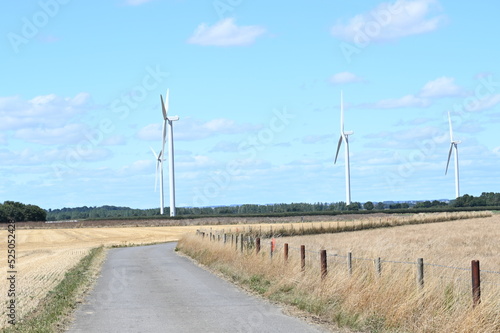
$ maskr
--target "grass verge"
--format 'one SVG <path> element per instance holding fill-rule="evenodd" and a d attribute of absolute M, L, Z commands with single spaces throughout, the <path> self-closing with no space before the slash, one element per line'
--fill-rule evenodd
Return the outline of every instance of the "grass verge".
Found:
<path fill-rule="evenodd" d="M 51 291 L 47 295 L 39 304 L 36 309 L 20 321 L 1 330 L 2 333 L 20 332 L 25 333 L 43 333 L 62 332 L 68 319 L 68 315 L 73 311 L 81 295 L 92 283 L 96 272 L 104 253 L 104 247 L 99 247 L 91 250 L 89 254 L 85 257 L 75 266 L 66 273 L 64 279 Z"/>

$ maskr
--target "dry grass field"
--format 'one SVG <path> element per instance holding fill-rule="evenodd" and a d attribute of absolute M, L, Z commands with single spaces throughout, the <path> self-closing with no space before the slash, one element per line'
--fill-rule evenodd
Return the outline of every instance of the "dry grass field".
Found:
<path fill-rule="evenodd" d="M 188 226 L 184 227 L 150 227 L 90 228 L 68 229 L 24 229 L 16 230 L 17 280 L 17 317 L 21 318 L 37 306 L 39 301 L 62 280 L 66 271 L 77 264 L 83 257 L 89 253 L 90 249 L 101 246 L 124 246 L 134 244 L 143 244 L 172 241 L 178 240 L 184 233 L 196 230 L 196 226 Z M 0 263 L 0 270 L 5 276 L 0 279 L 0 303 L 3 307 L 0 311 L 0 328 L 8 324 L 4 305 L 7 300 L 7 282 L 6 278 L 7 266 L 7 230 L 0 230 L 0 239 L 5 240 Z"/>
<path fill-rule="evenodd" d="M 402 220 L 408 222 L 410 218 L 425 219 L 432 219 L 436 216 L 400 217 L 381 215 L 369 217 L 364 216 L 332 217 L 322 222 L 312 222 L 307 216 L 304 223 L 288 223 L 284 220 L 268 221 L 274 223 L 254 224 L 242 224 L 257 221 L 253 219 L 227 222 L 240 224 L 223 225 L 225 220 L 210 221 L 212 226 L 129 226 L 85 227 L 59 228 L 51 224 L 49 229 L 35 229 L 30 225 L 25 229 L 16 229 L 17 279 L 17 317 L 21 318 L 35 308 L 43 297 L 61 281 L 67 271 L 78 263 L 93 248 L 101 246 L 121 246 L 145 244 L 179 240 L 184 234 L 194 234 L 196 230 L 203 229 L 217 233 L 227 232 L 240 233 L 270 232 L 279 234 L 279 229 L 294 228 L 333 228 L 339 229 L 365 226 L 369 223 L 397 223 Z M 348 251 L 352 251 L 356 257 L 367 257 L 380 256 L 387 259 L 402 260 L 414 260 L 418 257 L 424 257 L 427 262 L 466 266 L 468 258 L 467 253 L 480 254 L 472 258 L 481 260 L 482 268 L 494 266 L 493 270 L 499 270 L 498 253 L 498 242 L 494 242 L 495 237 L 499 240 L 498 215 L 493 218 L 461 221 L 450 224 L 446 223 L 408 226 L 403 228 L 387 228 L 326 235 L 279 238 L 278 246 L 286 241 L 291 245 L 290 259 L 297 255 L 293 253 L 293 248 L 304 243 L 311 252 L 326 248 L 329 253 L 344 254 Z M 317 261 L 311 260 L 309 264 L 311 268 L 301 283 L 308 283 L 312 289 L 317 279 Z M 457 260 L 453 259 L 447 251 L 456 252 L 452 247 L 443 249 L 440 253 L 433 250 L 447 243 L 456 243 L 464 252 L 457 256 Z M 7 300 L 7 279 L 0 278 L 0 301 L 3 305 Z M 5 240 L 0 270 L 6 274 L 7 244 Z M 8 324 L 4 305 L 0 313 L 0 328 Z M 449 230 L 449 240 L 434 238 L 438 234 L 446 234 Z M 407 236 L 405 246 L 397 245 L 393 239 L 403 240 Z M 1 239 L 7 240 L 7 230 L 0 230 Z M 466 228 L 458 229 L 459 225 L 474 226 L 471 231 Z M 485 287 L 484 296 L 488 299 L 489 287 Z M 434 230 L 424 235 L 419 230 Z M 386 245 L 377 249 L 373 244 Z M 294 274 L 291 281 L 298 281 Z M 236 251 L 229 251 L 233 256 Z M 486 246 L 479 248 L 480 243 Z M 428 252 L 418 252 L 427 249 Z M 237 256 L 238 261 L 242 258 Z"/>
<path fill-rule="evenodd" d="M 424 224 L 329 234 L 288 237 L 277 237 L 277 251 L 271 260 L 269 253 L 269 239 L 263 239 L 261 255 L 255 255 L 254 250 L 241 252 L 233 246 L 193 236 L 186 237 L 178 243 L 182 250 L 212 268 L 272 299 L 284 302 L 313 313 L 327 321 L 360 330 L 372 332 L 481 332 L 485 333 L 500 332 L 500 215 L 488 217 Z M 474 308 L 472 304 L 471 275 L 470 266 L 471 260 L 481 260 L 481 304 Z M 328 276 L 321 280 L 319 253 L 323 249 L 328 251 Z M 424 287 L 420 288 L 416 281 L 416 258 L 424 258 Z M 300 270 L 299 245 L 306 245 L 306 272 Z M 353 254 L 353 272 L 349 275 L 346 258 L 349 251 Z M 290 246 L 289 261 L 285 263 L 282 255 L 284 242 Z M 382 261 L 382 270 L 380 275 L 376 272 L 374 259 L 380 257 Z"/>

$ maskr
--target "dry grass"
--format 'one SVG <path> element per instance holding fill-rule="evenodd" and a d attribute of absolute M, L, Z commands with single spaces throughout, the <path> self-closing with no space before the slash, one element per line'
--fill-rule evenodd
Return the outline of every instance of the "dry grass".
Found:
<path fill-rule="evenodd" d="M 434 213 L 404 214 L 395 214 L 391 215 L 387 214 L 361 215 L 352 216 L 348 215 L 335 216 L 333 220 L 318 220 L 306 222 L 270 223 L 264 223 L 237 225 L 228 225 L 204 227 L 198 228 L 207 234 L 211 232 L 216 235 L 220 235 L 224 233 L 244 234 L 261 237 L 280 237 L 312 234 L 333 233 L 390 227 L 404 225 L 433 223 L 475 218 L 490 217 L 494 214 L 488 211 L 480 211 L 478 212 L 456 212 Z"/>
<path fill-rule="evenodd" d="M 262 253 L 257 256 L 252 252 L 242 254 L 233 247 L 193 236 L 187 237 L 179 242 L 179 248 L 213 268 L 271 298 L 291 304 L 320 316 L 326 320 L 340 325 L 372 332 L 482 332 L 486 333 L 500 332 L 500 274 L 494 272 L 500 271 L 500 216 L 496 215 L 491 217 L 421 225 L 411 225 L 344 233 L 278 238 L 278 252 L 271 261 L 269 257 L 268 241 L 264 241 Z M 381 277 L 375 272 L 373 260 L 354 259 L 354 272 L 349 276 L 345 257 L 349 251 L 356 258 L 373 259 L 379 257 L 387 261 L 416 262 L 417 258 L 424 258 L 424 263 L 463 268 L 457 269 L 425 265 L 425 285 L 423 289 L 418 288 L 416 281 L 416 264 L 383 262 Z M 470 262 L 477 259 L 481 261 L 482 279 L 482 304 L 476 308 L 472 307 Z M 329 272 L 326 279 L 321 280 L 318 251 L 325 248 L 329 255 L 328 260 Z M 306 245 L 308 259 L 305 273 L 299 269 L 299 245 Z M 290 259 L 286 265 L 281 255 L 284 242 L 290 245 Z"/>
<path fill-rule="evenodd" d="M 89 253 L 90 249 L 101 246 L 125 246 L 133 244 L 145 244 L 178 240 L 184 233 L 196 230 L 196 227 L 184 227 L 102 228 L 62 229 L 33 229 L 16 231 L 17 279 L 16 293 L 17 311 L 17 319 L 22 318 L 36 307 L 42 298 L 62 280 L 65 273 Z M 0 278 L 0 303 L 3 307 L 0 311 L 0 328 L 7 324 L 6 309 L 3 305 L 7 300 L 7 278 Z M 0 271 L 6 274 L 7 270 L 7 245 L 5 241 L 0 267 Z M 0 238 L 7 240 L 7 230 L 0 230 Z"/>

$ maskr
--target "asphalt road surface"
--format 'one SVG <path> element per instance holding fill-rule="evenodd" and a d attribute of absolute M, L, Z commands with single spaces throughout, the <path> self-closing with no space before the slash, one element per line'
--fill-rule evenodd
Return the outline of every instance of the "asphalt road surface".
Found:
<path fill-rule="evenodd" d="M 94 288 L 75 312 L 75 320 L 67 332 L 73 333 L 80 332 L 148 332 L 271 332 L 275 333 L 284 332 L 289 333 L 300 332 L 326 332 L 320 328 L 296 318 L 285 315 L 280 308 L 256 297 L 249 295 L 233 285 L 199 267 L 186 258 L 177 255 L 174 251 L 175 243 L 148 246 L 111 249 Z"/>

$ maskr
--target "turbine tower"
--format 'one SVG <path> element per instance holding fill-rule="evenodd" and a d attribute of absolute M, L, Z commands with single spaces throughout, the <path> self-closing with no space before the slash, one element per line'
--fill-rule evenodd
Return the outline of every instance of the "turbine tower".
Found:
<path fill-rule="evenodd" d="M 446 169 L 445 174 L 446 176 L 448 168 L 452 152 L 453 148 L 454 149 L 455 171 L 455 191 L 456 197 L 457 199 L 460 195 L 459 186 L 459 172 L 458 151 L 458 146 L 461 142 L 462 141 L 457 141 L 453 139 L 453 132 L 451 118 L 449 111 L 448 114 L 449 123 L 450 131 L 450 139 L 451 143 L 447 161 Z"/>
<path fill-rule="evenodd" d="M 163 122 L 162 145 L 161 156 L 164 156 L 167 131 L 167 124 L 168 126 L 169 156 L 169 176 L 170 198 L 170 216 L 176 216 L 175 205 L 175 187 L 174 164 L 174 154 L 173 131 L 173 121 L 178 121 L 180 117 L 176 116 L 168 117 L 169 99 L 169 90 L 167 90 L 165 101 L 163 99 L 162 95 L 160 95 L 164 122 Z M 163 214 L 164 203 L 163 200 L 163 158 L 161 158 L 161 179 L 161 200 L 160 213 Z"/>
<path fill-rule="evenodd" d="M 345 144 L 345 166 L 346 188 L 346 203 L 347 205 L 351 204 L 350 181 L 350 175 L 349 152 L 349 147 L 348 136 L 355 133 L 352 131 L 344 131 L 344 122 L 343 99 L 343 94 L 341 90 L 341 104 L 340 127 L 340 136 L 337 148 L 334 165 L 336 163 L 339 152 L 342 142 L 346 143 Z"/>

